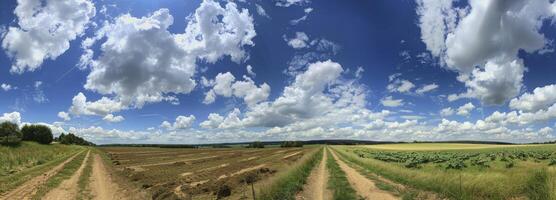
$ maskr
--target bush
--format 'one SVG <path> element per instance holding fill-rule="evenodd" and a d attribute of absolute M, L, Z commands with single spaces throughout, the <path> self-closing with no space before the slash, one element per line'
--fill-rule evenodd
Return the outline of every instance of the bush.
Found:
<path fill-rule="evenodd" d="M 247 148 L 264 148 L 264 144 L 263 143 L 259 141 L 256 141 L 252 143 L 247 146 Z"/>
<path fill-rule="evenodd" d="M 303 147 L 303 142 L 299 141 L 286 141 L 282 143 L 281 146 L 282 148 L 291 147 Z"/>
<path fill-rule="evenodd" d="M 18 145 L 21 141 L 21 133 L 17 124 L 9 122 L 4 122 L 0 124 L 0 144 L 3 145 Z"/>
<path fill-rule="evenodd" d="M 37 142 L 41 144 L 49 144 L 53 141 L 53 137 L 51 129 L 47 126 L 43 125 L 25 125 L 22 129 L 21 131 L 23 135 L 22 139 L 25 141 L 33 141 Z"/>
<path fill-rule="evenodd" d="M 55 141 L 59 142 L 62 144 L 71 145 L 71 144 L 87 146 L 94 146 L 95 144 L 84 139 L 71 133 L 65 134 L 62 133 L 60 136 L 55 139 Z"/>

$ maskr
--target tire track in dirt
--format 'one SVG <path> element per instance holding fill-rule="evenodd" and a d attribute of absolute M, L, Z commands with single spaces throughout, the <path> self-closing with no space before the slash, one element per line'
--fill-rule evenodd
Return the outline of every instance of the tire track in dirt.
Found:
<path fill-rule="evenodd" d="M 26 182 L 21 185 L 15 189 L 1 196 L 0 197 L 1 200 L 8 199 L 13 199 L 28 200 L 32 198 L 38 190 L 39 186 L 40 186 L 47 182 L 49 178 L 53 177 L 55 175 L 64 168 L 65 165 L 77 157 L 83 151 L 80 151 L 63 162 L 50 170 L 41 175 L 37 176 Z"/>
<path fill-rule="evenodd" d="M 79 177 L 81 176 L 84 169 L 86 165 L 90 155 L 90 151 L 89 149 L 85 158 L 78 169 L 69 179 L 65 180 L 57 187 L 50 191 L 43 197 L 41 199 L 49 200 L 70 199 L 75 199 L 79 191 L 78 185 Z"/>
<path fill-rule="evenodd" d="M 386 191 L 380 189 L 376 186 L 375 182 L 369 179 L 362 175 L 356 170 L 349 166 L 337 156 L 335 151 L 331 151 L 333 157 L 336 161 L 340 167 L 345 173 L 349 183 L 356 191 L 358 195 L 366 199 L 396 200 L 400 198 L 393 195 Z"/>
<path fill-rule="evenodd" d="M 90 182 L 89 182 L 93 199 L 105 200 L 106 199 L 127 199 L 130 197 L 126 197 L 125 193 L 121 192 L 120 187 L 113 181 L 111 176 L 108 172 L 100 155 L 95 153 L 93 156 L 93 160 L 92 173 Z"/>
<path fill-rule="evenodd" d="M 326 166 L 327 159 L 326 148 L 323 152 L 323 157 L 321 161 L 317 167 L 312 171 L 308 178 L 308 180 L 302 191 L 296 196 L 296 200 L 327 200 L 331 199 L 332 195 L 331 191 L 327 189 L 328 177 L 329 175 Z"/>

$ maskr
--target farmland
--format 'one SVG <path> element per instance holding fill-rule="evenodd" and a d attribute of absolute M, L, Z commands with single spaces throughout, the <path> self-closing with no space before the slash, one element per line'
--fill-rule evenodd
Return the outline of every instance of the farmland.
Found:
<path fill-rule="evenodd" d="M 232 199 L 252 198 L 252 189 L 249 183 L 254 182 L 254 188 L 258 191 L 271 184 L 275 177 L 280 177 L 301 160 L 315 153 L 320 148 L 275 148 L 253 149 L 239 148 L 205 149 L 142 148 L 136 147 L 108 147 L 102 148 L 117 170 L 137 185 L 151 193 L 154 199 L 190 198 L 197 199 L 210 199 L 226 197 Z"/>
<path fill-rule="evenodd" d="M 441 196 L 453 199 L 517 199 L 521 198 L 538 199 L 554 199 L 554 185 L 556 181 L 556 145 L 520 146 L 473 145 L 447 144 L 400 144 L 396 145 L 365 146 L 351 147 L 345 146 L 336 148 L 337 152 L 352 163 L 395 182 L 422 190 L 435 192 Z M 454 148 L 463 146 L 462 150 Z M 419 146 L 425 147 L 420 150 Z"/>

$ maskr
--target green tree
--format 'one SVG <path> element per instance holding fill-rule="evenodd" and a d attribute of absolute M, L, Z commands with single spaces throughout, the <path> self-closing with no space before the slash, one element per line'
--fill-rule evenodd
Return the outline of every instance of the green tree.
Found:
<path fill-rule="evenodd" d="M 21 131 L 23 135 L 23 140 L 26 141 L 35 141 L 41 144 L 49 144 L 53 141 L 53 137 L 51 129 L 47 126 L 43 125 L 25 125 L 22 129 Z"/>
<path fill-rule="evenodd" d="M 21 133 L 17 124 L 9 122 L 2 122 L 4 123 L 0 123 L 0 144 L 3 145 L 18 145 L 21 141 Z"/>

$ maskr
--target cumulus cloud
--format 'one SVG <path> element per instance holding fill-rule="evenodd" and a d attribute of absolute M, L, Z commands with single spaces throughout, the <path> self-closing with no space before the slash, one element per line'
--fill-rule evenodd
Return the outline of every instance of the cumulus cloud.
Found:
<path fill-rule="evenodd" d="M 235 81 L 235 77 L 229 72 L 217 74 L 214 80 L 210 80 L 207 84 L 208 86 L 212 85 L 212 89 L 207 92 L 204 99 L 203 103 L 208 104 L 213 103 L 218 95 L 226 97 L 230 97 L 233 96 L 238 98 L 242 98 L 248 106 L 252 106 L 258 103 L 267 99 L 270 93 L 270 87 L 268 84 L 264 83 L 258 86 L 254 82 L 251 78 L 244 76 L 244 81 Z"/>
<path fill-rule="evenodd" d="M 247 9 L 238 9 L 234 2 L 227 2 L 223 8 L 217 1 L 205 0 L 201 4 L 190 17 L 184 33 L 176 34 L 170 32 L 167 28 L 173 24 L 174 20 L 167 9 L 160 9 L 147 16 L 139 18 L 126 14 L 119 16 L 112 22 L 108 22 L 97 32 L 95 37 L 85 41 L 82 45 L 86 52 L 93 52 L 88 48 L 97 41 L 104 41 L 101 46 L 101 53 L 96 60 L 92 55 L 85 53 L 82 57 L 82 63 L 91 69 L 85 85 L 86 89 L 97 92 L 103 95 L 113 95 L 115 100 L 120 102 L 124 105 L 140 108 L 146 103 L 168 101 L 178 104 L 175 94 L 188 94 L 197 86 L 193 78 L 196 72 L 196 65 L 198 61 L 213 63 L 225 56 L 229 56 L 233 62 L 242 62 L 247 56 L 243 46 L 254 46 L 252 39 L 256 36 L 252 17 Z"/>
<path fill-rule="evenodd" d="M 285 35 L 284 38 L 288 44 L 290 46 L 295 49 L 297 49 L 306 48 L 308 45 L 309 38 L 306 33 L 302 32 L 296 32 L 296 36 L 293 38 L 285 38 Z"/>
<path fill-rule="evenodd" d="M 395 78 L 393 78 L 387 86 L 387 90 L 390 92 L 408 93 L 412 92 L 411 91 L 415 86 L 411 81 Z"/>
<path fill-rule="evenodd" d="M 115 116 L 112 114 L 107 114 L 107 115 L 103 117 L 103 120 L 108 122 L 115 123 L 123 121 L 125 118 L 123 116 L 117 115 L 119 116 Z"/>
<path fill-rule="evenodd" d="M 422 94 L 436 90 L 439 86 L 435 83 L 433 83 L 431 84 L 424 85 L 420 88 L 419 88 L 415 91 L 417 94 L 422 95 Z"/>
<path fill-rule="evenodd" d="M 1 115 L 0 118 L 0 122 L 11 122 L 17 124 L 21 124 L 21 114 L 18 112 L 12 112 L 10 113 L 3 113 L 2 117 Z"/>
<path fill-rule="evenodd" d="M 59 111 L 61 112 L 58 112 L 57 116 L 65 121 L 67 121 L 71 120 L 71 118 L 69 114 L 69 113 L 63 111 Z"/>
<path fill-rule="evenodd" d="M 265 17 L 270 18 L 270 17 L 266 12 L 264 8 L 260 5 L 259 4 L 255 4 L 256 6 L 257 12 L 260 16 L 264 16 Z"/>
<path fill-rule="evenodd" d="M 457 109 L 457 113 L 456 113 L 457 115 L 466 116 L 470 115 L 471 111 L 476 108 L 475 107 L 472 103 L 468 103 L 466 104 L 465 104 L 461 106 Z"/>
<path fill-rule="evenodd" d="M 175 121 L 173 124 L 167 121 L 163 121 L 160 126 L 160 127 L 164 128 L 168 130 L 185 129 L 190 128 L 193 124 L 196 119 L 196 118 L 194 115 L 184 116 L 179 115 L 181 116 L 176 117 Z"/>
<path fill-rule="evenodd" d="M 449 107 L 447 108 L 445 108 L 440 111 L 440 115 L 444 117 L 450 116 L 454 114 L 455 113 L 454 109 L 453 109 Z"/>
<path fill-rule="evenodd" d="M 77 116 L 82 115 L 90 115 L 105 116 L 112 113 L 120 111 L 127 108 L 120 102 L 115 101 L 106 97 L 102 97 L 102 98 L 96 101 L 87 101 L 87 97 L 81 92 L 73 97 L 71 106 L 69 109 L 69 113 Z"/>
<path fill-rule="evenodd" d="M 12 86 L 12 85 L 4 83 L 3 82 L 0 86 L 1 89 L 5 91 L 9 91 L 14 89 L 18 89 L 17 88 Z"/>
<path fill-rule="evenodd" d="M 515 109 L 522 111 L 529 112 L 535 112 L 542 109 L 545 109 L 552 105 L 556 104 L 556 85 L 547 85 L 547 86 L 535 88 L 532 93 L 526 93 L 517 98 L 512 99 L 509 104 L 510 108 Z"/>
<path fill-rule="evenodd" d="M 381 103 L 383 106 L 390 107 L 397 107 L 405 105 L 402 99 L 395 99 L 391 96 L 384 97 L 386 98 L 381 99 Z"/>
<path fill-rule="evenodd" d="M 308 18 L 309 14 L 313 11 L 313 8 L 309 7 L 304 9 L 304 15 L 301 17 L 297 19 L 291 20 L 290 23 L 292 25 L 296 25 L 303 21 L 304 21 Z"/>
<path fill-rule="evenodd" d="M 460 73 L 459 80 L 466 84 L 467 92 L 452 95 L 452 100 L 462 98 L 477 98 L 487 105 L 502 104 L 519 94 L 522 87 L 522 81 L 525 68 L 522 59 L 518 57 L 518 52 L 522 50 L 528 53 L 534 53 L 543 49 L 547 45 L 548 41 L 540 31 L 545 20 L 554 18 L 555 13 L 551 9 L 555 5 L 548 0 L 532 1 L 500 1 L 490 0 L 486 1 L 476 0 L 469 1 L 469 8 L 456 8 L 450 0 L 441 1 L 419 0 L 417 11 L 420 17 L 419 25 L 421 29 L 421 36 L 429 52 L 441 60 L 443 65 Z"/>
<path fill-rule="evenodd" d="M 247 71 L 250 76 L 255 77 L 256 75 L 257 74 L 253 71 L 253 67 L 251 65 L 247 65 L 246 68 Z"/>
<path fill-rule="evenodd" d="M 94 4 L 88 0 L 69 0 L 65 1 L 51 0 L 42 1 L 38 0 L 18 0 L 14 13 L 17 18 L 18 27 L 9 27 L 2 41 L 2 46 L 7 54 L 14 62 L 11 67 L 10 72 L 20 74 L 26 71 L 33 71 L 39 68 L 45 59 L 49 59 L 54 60 L 70 48 L 70 42 L 83 34 L 92 17 L 94 17 L 96 12 Z"/>

